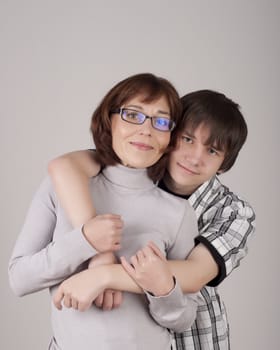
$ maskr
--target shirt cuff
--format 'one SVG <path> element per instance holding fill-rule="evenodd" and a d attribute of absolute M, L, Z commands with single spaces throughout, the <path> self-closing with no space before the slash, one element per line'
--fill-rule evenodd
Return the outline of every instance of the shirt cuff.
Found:
<path fill-rule="evenodd" d="M 200 235 L 195 238 L 195 245 L 197 245 L 200 243 L 202 244 L 208 249 L 216 263 L 217 263 L 219 271 L 217 276 L 209 282 L 208 281 L 207 286 L 214 287 L 218 286 L 226 277 L 227 276 L 226 271 L 226 267 L 224 258 L 222 257 L 216 249 L 211 243 L 208 239 L 201 235 Z"/>
<path fill-rule="evenodd" d="M 174 307 L 178 306 L 181 307 L 182 305 L 183 294 L 181 288 L 177 282 L 176 278 L 174 277 L 173 277 L 175 284 L 173 288 L 167 295 L 159 296 L 155 296 L 149 292 L 145 291 L 144 291 L 147 298 L 150 304 L 152 304 L 154 312 L 160 311 L 161 314 L 164 314 L 165 312 L 170 310 L 170 307 Z"/>

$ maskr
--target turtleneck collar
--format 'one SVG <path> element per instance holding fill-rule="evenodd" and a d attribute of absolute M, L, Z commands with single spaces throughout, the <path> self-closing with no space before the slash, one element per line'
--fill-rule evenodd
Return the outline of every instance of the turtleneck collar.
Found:
<path fill-rule="evenodd" d="M 118 164 L 113 166 L 108 166 L 103 169 L 102 172 L 106 179 L 116 185 L 127 188 L 138 190 L 142 190 L 154 187 L 155 185 L 152 180 L 148 177 L 147 173 L 147 169 L 138 169 L 126 167 L 122 165 Z"/>

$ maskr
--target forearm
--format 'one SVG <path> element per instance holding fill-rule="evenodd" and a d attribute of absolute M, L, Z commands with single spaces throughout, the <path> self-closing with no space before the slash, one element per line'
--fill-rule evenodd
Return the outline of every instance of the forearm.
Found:
<path fill-rule="evenodd" d="M 34 197 L 25 220 L 23 227 L 15 245 L 9 264 L 9 274 L 11 286 L 15 294 L 20 296 L 40 290 L 44 288 L 52 286 L 76 271 L 78 267 L 96 253 L 95 249 L 90 245 L 84 237 L 80 229 L 72 230 L 66 233 L 60 232 L 56 230 L 57 220 L 55 200 L 49 179 L 46 179 L 41 185 Z"/>
<path fill-rule="evenodd" d="M 104 274 L 106 277 L 106 289 L 110 288 L 111 289 L 117 290 L 134 293 L 140 294 L 144 293 L 143 291 L 136 283 L 127 273 L 124 269 L 121 264 L 114 264 L 110 265 L 107 265 L 100 267 L 104 269 Z"/>
<path fill-rule="evenodd" d="M 98 174 L 100 167 L 94 160 L 92 151 L 77 151 L 59 157 L 51 161 L 48 166 L 48 171 L 51 177 L 57 195 L 62 206 L 65 210 L 73 226 L 77 227 L 83 224 L 96 214 L 92 198 L 89 189 L 89 178 Z"/>
<path fill-rule="evenodd" d="M 204 286 L 212 279 L 209 274 L 209 277 L 201 276 L 200 271 L 194 263 L 186 261 L 177 261 L 168 261 L 169 267 L 176 278 L 184 294 L 185 293 L 194 293 L 200 290 Z M 141 289 L 129 275 L 125 271 L 119 263 L 114 265 L 107 265 L 107 269 L 111 269 L 107 282 L 107 288 L 115 289 L 117 290 L 135 293 L 144 293 Z"/>
<path fill-rule="evenodd" d="M 196 293 L 202 288 L 210 281 L 214 278 L 210 277 L 213 275 L 208 275 L 202 274 L 200 268 L 194 262 L 186 260 L 184 261 L 179 261 L 173 260 L 175 261 L 169 261 L 168 264 L 170 269 L 176 278 L 184 293 Z"/>
<path fill-rule="evenodd" d="M 218 274 L 218 266 L 207 248 L 200 244 L 194 248 L 186 260 L 171 260 L 167 262 L 170 270 L 175 277 L 183 292 L 184 293 L 195 293 L 197 292 Z M 108 266 L 110 274 L 108 276 L 108 284 L 107 288 L 137 293 L 141 291 L 140 289 L 131 277 L 125 271 L 120 264 L 116 264 Z"/>
<path fill-rule="evenodd" d="M 71 275 L 79 269 L 81 265 L 94 255 L 94 250 L 86 241 L 78 230 L 73 230 L 56 241 L 50 243 L 45 246 L 37 247 L 25 244 L 24 237 L 18 241 L 9 264 L 9 275 L 11 287 L 16 295 L 21 296 L 35 292 L 55 285 Z"/>
<path fill-rule="evenodd" d="M 195 293 L 197 292 L 216 277 L 219 271 L 218 265 L 207 248 L 203 245 L 199 244 L 191 252 L 186 260 L 172 260 L 168 261 L 169 267 L 172 272 L 176 278 L 184 294 L 185 293 Z"/>

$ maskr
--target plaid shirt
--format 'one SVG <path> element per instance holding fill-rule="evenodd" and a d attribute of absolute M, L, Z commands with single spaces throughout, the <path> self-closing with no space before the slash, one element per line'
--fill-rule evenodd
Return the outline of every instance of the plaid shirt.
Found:
<path fill-rule="evenodd" d="M 182 350 L 230 350 L 229 337 L 229 330 L 225 307 L 218 294 L 217 285 L 235 269 L 240 264 L 240 260 L 247 254 L 247 240 L 253 233 L 255 229 L 255 214 L 249 204 L 233 193 L 225 186 L 220 183 L 219 178 L 215 177 L 210 180 L 199 187 L 188 199 L 196 213 L 198 221 L 198 227 L 200 235 L 196 239 L 196 244 L 201 243 L 208 248 L 219 267 L 219 275 L 200 291 L 198 307 L 196 320 L 191 328 L 180 334 L 175 333 L 173 341 L 173 349 Z M 163 189 L 168 190 L 162 182 L 158 185 Z"/>

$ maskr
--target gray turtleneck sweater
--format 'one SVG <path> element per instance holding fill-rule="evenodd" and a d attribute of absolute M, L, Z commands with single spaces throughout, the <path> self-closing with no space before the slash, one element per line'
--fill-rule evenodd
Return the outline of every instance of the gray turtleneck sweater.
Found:
<path fill-rule="evenodd" d="M 171 335 L 167 328 L 179 331 L 189 328 L 196 316 L 196 295 L 183 295 L 177 283 L 174 288 L 167 296 L 155 297 L 149 294 L 143 295 L 124 293 L 124 300 L 120 307 L 111 311 L 103 311 L 93 306 L 85 312 L 65 308 L 60 312 L 52 305 L 52 320 L 53 336 L 51 349 L 70 350 L 90 350 L 95 349 L 112 350 L 162 350 L 171 348 Z M 194 237 L 198 234 L 195 214 L 187 201 L 171 195 L 161 190 L 147 177 L 146 170 L 140 169 L 132 169 L 120 165 L 106 168 L 97 176 L 91 179 L 91 190 L 96 206 L 97 214 L 112 213 L 121 215 L 124 222 L 122 238 L 122 249 L 115 254 L 128 258 L 149 241 L 153 240 L 169 259 L 184 259 L 193 247 Z M 24 225 L 16 244 L 9 265 L 10 284 L 17 295 L 24 295 L 49 287 L 52 295 L 60 282 L 74 273 L 86 267 L 86 261 L 97 253 L 84 237 L 80 229 L 72 229 L 63 210 L 59 204 L 50 180 L 46 179 L 40 187 L 33 200 Z"/>

